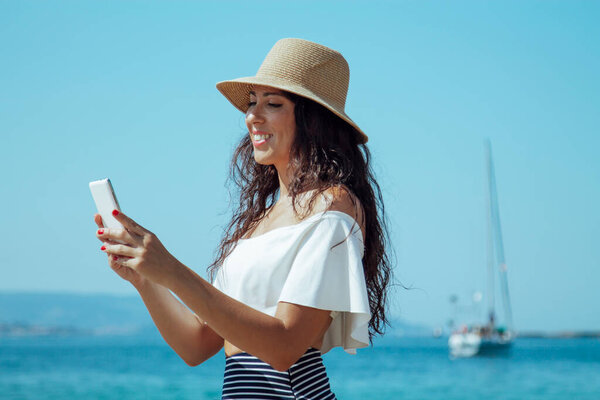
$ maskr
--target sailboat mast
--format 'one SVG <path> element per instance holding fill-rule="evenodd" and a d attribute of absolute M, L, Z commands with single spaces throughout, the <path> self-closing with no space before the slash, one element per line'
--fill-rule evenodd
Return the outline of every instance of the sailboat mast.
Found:
<path fill-rule="evenodd" d="M 494 256 L 492 212 L 492 205 L 490 185 L 491 180 L 490 157 L 490 145 L 488 140 L 486 143 L 486 159 L 487 183 L 486 193 L 487 207 L 486 211 L 487 211 L 486 219 L 487 223 L 487 272 L 488 288 L 487 292 L 488 304 L 488 321 L 491 328 L 495 323 L 495 291 L 494 268 Z"/>
<path fill-rule="evenodd" d="M 491 221 L 493 236 L 493 244 L 497 267 L 499 268 L 503 304 L 506 315 L 506 324 L 508 330 L 512 330 L 512 311 L 510 303 L 507 278 L 507 267 L 505 259 L 503 241 L 502 237 L 496 186 L 494 168 L 491 150 L 491 145 L 488 139 L 487 144 L 488 168 L 490 205 L 491 213 Z"/>

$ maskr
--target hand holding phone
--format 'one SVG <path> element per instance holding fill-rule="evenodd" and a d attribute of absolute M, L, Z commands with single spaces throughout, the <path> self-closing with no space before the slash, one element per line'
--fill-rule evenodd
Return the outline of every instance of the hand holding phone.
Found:
<path fill-rule="evenodd" d="M 112 212 L 115 209 L 121 211 L 113 189 L 110 179 L 106 178 L 101 180 L 94 181 L 89 183 L 90 190 L 98 211 L 101 216 L 104 227 L 111 228 L 123 228 L 122 224 L 113 217 Z"/>
<path fill-rule="evenodd" d="M 100 226 L 108 228 L 124 228 L 122 224 L 111 214 L 114 209 L 121 211 L 110 180 L 108 178 L 91 182 L 90 181 L 89 186 L 98 211 L 102 219 L 102 224 L 95 218 L 96 223 Z M 121 266 L 115 263 L 116 261 L 112 260 L 109 253 L 109 263 L 117 274 L 122 278 L 130 282 L 137 287 L 145 279 L 139 273 L 130 268 Z M 126 244 L 126 243 L 112 238 L 108 243 L 115 243 Z"/>

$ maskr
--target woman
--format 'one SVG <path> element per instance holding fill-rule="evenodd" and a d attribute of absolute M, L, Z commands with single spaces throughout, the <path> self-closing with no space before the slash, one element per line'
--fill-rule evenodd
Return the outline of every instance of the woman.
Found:
<path fill-rule="evenodd" d="M 136 287 L 164 339 L 188 365 L 198 365 L 224 348 L 227 359 L 222 398 L 334 398 L 320 355 L 339 345 L 349 352 L 368 346 L 373 334 L 381 334 L 386 323 L 386 295 L 391 272 L 386 251 L 386 239 L 380 190 L 370 171 L 367 137 L 344 112 L 349 75 L 348 65 L 340 53 L 315 43 L 299 39 L 281 39 L 269 52 L 256 76 L 217 83 L 217 87 L 233 105 L 245 113 L 248 131 L 235 151 L 232 164 L 232 177 L 240 189 L 240 204 L 219 247 L 218 257 L 209 268 L 213 284 L 201 278 L 167 251 L 156 236 L 122 213 L 112 212 L 126 229 L 104 229 L 99 214 L 94 215 L 99 228 L 97 235 L 108 255 L 111 268 Z M 176 294 L 192 311 L 179 302 L 170 291 Z"/>

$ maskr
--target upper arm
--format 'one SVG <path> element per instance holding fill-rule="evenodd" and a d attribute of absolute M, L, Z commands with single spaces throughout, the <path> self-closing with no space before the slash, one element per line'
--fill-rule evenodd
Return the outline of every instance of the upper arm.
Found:
<path fill-rule="evenodd" d="M 327 330 L 331 322 L 330 314 L 331 310 L 324 310 L 281 301 L 277 306 L 275 317 L 281 321 L 288 336 L 288 349 L 295 349 L 298 354 L 291 355 L 293 360 L 299 359 L 309 347 L 312 344 L 322 337 Z"/>

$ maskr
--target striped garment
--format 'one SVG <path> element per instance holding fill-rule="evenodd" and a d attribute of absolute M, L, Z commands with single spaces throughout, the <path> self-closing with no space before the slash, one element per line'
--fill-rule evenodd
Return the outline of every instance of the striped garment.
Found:
<path fill-rule="evenodd" d="M 328 377 L 322 359 L 320 350 L 311 348 L 293 365 L 286 371 L 281 372 L 274 369 L 268 364 L 247 353 L 239 353 L 226 358 L 226 363 L 222 396 L 222 400 L 237 399 L 246 399 L 251 400 L 266 399 L 270 400 L 283 399 L 297 399 L 308 400 L 325 399 L 330 400 L 335 398 L 335 394 L 331 391 Z"/>

